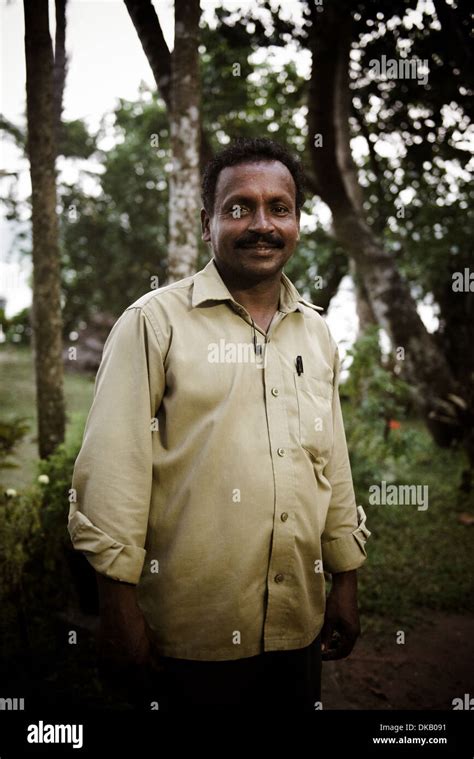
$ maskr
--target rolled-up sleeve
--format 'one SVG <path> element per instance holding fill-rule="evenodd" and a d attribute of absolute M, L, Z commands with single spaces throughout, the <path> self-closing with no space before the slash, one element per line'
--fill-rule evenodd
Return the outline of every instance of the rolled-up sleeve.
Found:
<path fill-rule="evenodd" d="M 93 402 L 87 419 L 81 448 L 74 466 L 72 482 L 73 497 L 69 507 L 68 529 L 74 548 L 83 553 L 97 572 L 115 579 L 134 584 L 138 583 L 146 555 L 145 546 L 152 487 L 154 419 L 164 392 L 164 374 L 162 350 L 156 328 L 142 308 L 133 306 L 125 311 L 114 325 L 105 343 L 101 363 L 96 377 Z"/>
<path fill-rule="evenodd" d="M 331 342 L 335 351 L 334 358 L 333 426 L 334 434 L 334 442 L 331 456 L 324 470 L 324 475 L 331 484 L 331 499 L 322 536 L 322 553 L 324 570 L 330 573 L 349 571 L 360 567 L 367 558 L 365 544 L 371 533 L 366 526 L 366 517 L 362 506 L 357 506 L 354 492 L 352 476 L 339 394 L 340 366 L 340 358 L 337 346 L 331 336 Z"/>

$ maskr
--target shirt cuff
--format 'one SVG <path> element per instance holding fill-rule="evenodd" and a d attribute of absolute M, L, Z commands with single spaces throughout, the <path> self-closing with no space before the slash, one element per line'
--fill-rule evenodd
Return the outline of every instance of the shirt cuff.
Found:
<path fill-rule="evenodd" d="M 366 515 L 361 505 L 357 507 L 358 521 L 358 527 L 353 532 L 334 540 L 322 543 L 322 553 L 324 570 L 331 573 L 335 573 L 349 571 L 356 569 L 364 563 L 367 557 L 365 546 L 367 540 L 371 534 L 366 525 Z"/>
<path fill-rule="evenodd" d="M 68 521 L 68 530 L 75 550 L 83 552 L 89 562 L 97 572 L 117 580 L 133 584 L 138 584 L 147 552 L 138 546 L 122 544 L 97 527 L 80 511 L 75 511 Z"/>

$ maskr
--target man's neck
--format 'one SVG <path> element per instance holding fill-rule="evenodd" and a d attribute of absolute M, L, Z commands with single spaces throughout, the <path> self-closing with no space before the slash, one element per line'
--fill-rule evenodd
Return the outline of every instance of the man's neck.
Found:
<path fill-rule="evenodd" d="M 273 276 L 260 281 L 243 280 L 237 277 L 223 265 L 215 259 L 215 263 L 220 275 L 229 291 L 235 300 L 246 309 L 261 327 L 260 321 L 271 320 L 279 305 L 281 285 L 281 270 L 277 271 Z"/>

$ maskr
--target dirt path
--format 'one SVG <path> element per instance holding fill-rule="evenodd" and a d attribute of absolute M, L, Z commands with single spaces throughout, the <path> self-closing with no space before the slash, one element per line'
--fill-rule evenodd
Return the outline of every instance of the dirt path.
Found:
<path fill-rule="evenodd" d="M 405 644 L 396 644 L 396 630 L 389 634 L 377 635 L 369 633 L 360 638 L 351 656 L 347 660 L 323 663 L 323 675 L 322 700 L 324 709 L 447 709 L 451 711 L 453 698 L 464 698 L 465 692 L 474 698 L 474 616 L 468 615 L 437 613 L 428 611 L 422 624 L 406 632 Z"/>

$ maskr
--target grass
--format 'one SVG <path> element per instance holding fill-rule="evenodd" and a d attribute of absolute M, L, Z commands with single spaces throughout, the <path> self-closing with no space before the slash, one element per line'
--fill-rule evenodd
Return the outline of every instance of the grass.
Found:
<path fill-rule="evenodd" d="M 359 600 L 364 627 L 377 629 L 382 618 L 386 630 L 388 620 L 400 629 L 411 626 L 418 621 L 427 609 L 450 612 L 474 612 L 474 597 L 472 591 L 474 576 L 473 547 L 473 528 L 459 524 L 458 516 L 462 511 L 474 512 L 474 498 L 460 491 L 461 472 L 468 465 L 463 448 L 443 449 L 436 446 L 422 422 L 415 420 L 402 425 L 401 436 L 406 435 L 406 444 L 401 446 L 405 452 L 394 460 L 380 459 L 376 477 L 369 481 L 357 483 L 357 465 L 353 467 L 358 503 L 362 504 L 367 515 L 367 525 L 372 533 L 367 545 L 368 559 L 359 573 Z M 391 478 L 397 484 L 427 485 L 428 489 L 428 508 L 424 511 L 418 510 L 416 505 L 370 505 L 368 486 Z"/>
<path fill-rule="evenodd" d="M 35 476 L 38 458 L 37 437 L 37 416 L 36 412 L 33 357 L 30 348 L 1 345 L 0 350 L 0 406 L 2 410 L 2 418 L 9 420 L 16 416 L 26 417 L 30 426 L 30 431 L 18 447 L 14 458 L 17 468 L 5 469 L 2 473 L 2 485 L 20 490 L 31 484 Z M 66 371 L 65 378 L 66 429 L 66 443 L 72 446 L 80 443 L 86 418 L 92 401 L 94 386 L 94 377 L 82 375 Z"/>

